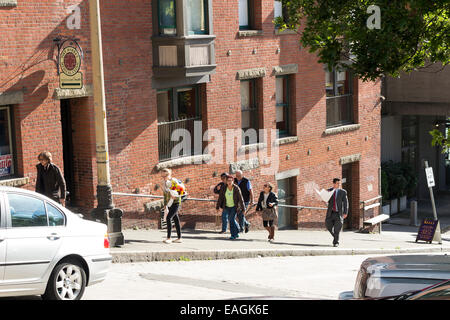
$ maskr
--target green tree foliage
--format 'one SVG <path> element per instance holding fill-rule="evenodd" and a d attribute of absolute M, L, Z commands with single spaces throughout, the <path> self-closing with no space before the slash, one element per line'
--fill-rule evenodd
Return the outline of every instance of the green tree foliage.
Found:
<path fill-rule="evenodd" d="M 433 130 L 429 132 L 432 137 L 432 146 L 434 146 L 438 147 L 438 146 L 442 147 L 441 151 L 442 153 L 446 153 L 450 152 L 450 135 L 446 135 L 441 131 L 437 129 L 433 129 Z"/>
<path fill-rule="evenodd" d="M 400 162 L 395 163 L 391 160 L 381 164 L 381 187 L 382 195 L 384 200 L 394 199 L 405 195 L 408 196 L 413 196 L 416 190 L 417 185 L 418 181 L 417 175 L 414 170 L 409 164 Z"/>
<path fill-rule="evenodd" d="M 318 55 L 320 63 L 327 64 L 330 68 L 339 65 L 342 60 L 349 60 L 353 63 L 348 67 L 364 81 L 373 81 L 384 75 L 398 76 L 401 71 L 408 72 L 425 66 L 430 63 L 441 62 L 445 65 L 450 62 L 450 0 L 418 0 L 414 1 L 398 0 L 282 0 L 285 16 L 275 19 L 274 23 L 281 29 L 291 29 L 297 31 L 300 35 L 300 41 L 302 45 Z M 371 19 L 372 13 L 366 11 L 370 5 L 377 5 L 380 9 L 381 29 L 368 29 L 367 22 Z"/>

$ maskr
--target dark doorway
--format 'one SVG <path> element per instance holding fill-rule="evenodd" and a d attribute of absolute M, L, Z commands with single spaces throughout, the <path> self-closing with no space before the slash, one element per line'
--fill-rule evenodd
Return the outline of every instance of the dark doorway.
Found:
<path fill-rule="evenodd" d="M 285 179 L 277 180 L 278 196 L 279 204 L 289 205 L 293 205 L 295 196 L 293 192 L 295 184 L 295 178 L 287 178 Z M 297 209 L 283 207 L 278 207 L 278 227 L 280 230 L 287 229 L 293 229 L 295 226 L 294 219 L 295 221 L 296 216 L 293 211 Z"/>
<path fill-rule="evenodd" d="M 352 218 L 352 164 L 346 164 L 342 166 L 342 189 L 346 190 L 347 191 L 348 203 L 348 215 L 346 219 L 344 220 L 344 224 L 343 228 L 346 229 L 352 229 L 352 222 L 351 224 Z"/>
<path fill-rule="evenodd" d="M 66 206 L 74 206 L 75 193 L 74 182 L 74 161 L 73 157 L 74 153 L 73 148 L 73 139 L 72 135 L 73 131 L 72 125 L 71 104 L 70 98 L 61 100 L 61 123 L 62 127 L 63 149 L 64 172 L 64 176 L 66 183 L 66 188 L 69 193 L 66 200 Z"/>

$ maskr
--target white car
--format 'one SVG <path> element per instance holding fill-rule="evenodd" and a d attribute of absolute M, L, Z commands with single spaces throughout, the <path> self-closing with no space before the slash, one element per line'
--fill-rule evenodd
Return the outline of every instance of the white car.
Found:
<path fill-rule="evenodd" d="M 77 300 L 82 297 L 85 287 L 103 281 L 111 265 L 112 259 L 110 252 L 106 225 L 86 220 L 50 199 L 40 194 L 20 188 L 0 187 L 0 297 L 42 295 L 42 299 L 61 300 Z"/>

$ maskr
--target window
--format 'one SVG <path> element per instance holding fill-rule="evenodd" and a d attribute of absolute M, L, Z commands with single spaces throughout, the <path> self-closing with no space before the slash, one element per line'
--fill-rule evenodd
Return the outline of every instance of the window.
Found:
<path fill-rule="evenodd" d="M 352 87 L 353 79 L 351 73 L 347 70 L 338 70 L 334 68 L 330 71 L 326 70 L 326 98 L 327 118 L 326 123 L 327 127 L 339 126 L 353 123 L 353 100 Z"/>
<path fill-rule="evenodd" d="M 158 13 L 159 35 L 176 35 L 177 32 L 176 27 L 176 9 L 175 0 L 158 0 Z"/>
<path fill-rule="evenodd" d="M 282 1 L 274 1 L 274 18 L 283 18 L 283 21 L 287 21 L 288 15 L 288 11 L 286 7 L 282 3 Z"/>
<path fill-rule="evenodd" d="M 276 79 L 276 127 L 278 131 L 279 137 L 285 137 L 289 135 L 289 117 L 290 113 L 289 108 L 289 78 L 286 74 L 285 76 L 277 76 Z"/>
<path fill-rule="evenodd" d="M 417 159 L 418 151 L 418 134 L 419 126 L 418 128 L 419 120 L 419 116 L 402 116 L 401 127 L 402 125 L 401 148 L 401 161 L 410 165 L 413 169 L 417 171 L 418 167 Z"/>
<path fill-rule="evenodd" d="M 241 97 L 241 114 L 243 135 L 242 144 L 244 145 L 256 143 L 258 142 L 258 131 L 259 127 L 258 122 L 258 110 L 256 98 L 257 90 L 257 79 L 252 79 L 250 80 L 245 80 L 241 81 L 240 85 Z M 255 130 L 256 132 L 256 137 L 255 134 Z"/>
<path fill-rule="evenodd" d="M 201 122 L 200 104 L 199 99 L 200 95 L 198 86 L 192 87 L 167 89 L 158 91 L 157 96 L 158 128 L 159 154 L 159 160 L 165 160 L 180 157 L 180 154 L 172 154 L 173 148 L 181 142 L 177 141 L 171 141 L 172 135 L 177 129 L 183 129 L 189 131 L 190 137 L 183 136 L 183 141 L 186 145 L 181 156 L 186 156 L 197 154 L 201 154 L 202 150 L 198 150 L 197 145 L 194 140 L 196 136 L 194 134 L 195 122 Z M 202 133 L 198 137 L 202 140 Z M 178 130 L 178 133 L 183 132 Z"/>
<path fill-rule="evenodd" d="M 64 226 L 65 224 L 65 217 L 61 211 L 60 211 L 52 205 L 50 203 L 46 202 L 47 212 L 49 224 L 49 226 Z"/>
<path fill-rule="evenodd" d="M 13 148 L 12 141 L 12 133 L 10 111 L 10 106 L 0 107 L 0 178 L 2 177 L 9 176 L 14 174 Z"/>
<path fill-rule="evenodd" d="M 13 228 L 18 227 L 33 227 L 48 226 L 47 217 L 45 207 L 43 201 L 36 198 L 31 197 L 17 194 L 11 193 L 7 194 L 9 202 L 10 211 L 12 226 Z"/>
<path fill-rule="evenodd" d="M 187 27 L 189 35 L 200 34 L 207 34 L 208 32 L 207 21 L 208 23 L 208 11 L 207 0 L 188 0 L 186 8 L 187 10 Z"/>
<path fill-rule="evenodd" d="M 250 29 L 250 13 L 249 9 L 250 7 L 249 2 L 251 1 L 247 0 L 239 0 L 239 29 L 243 30 Z"/>

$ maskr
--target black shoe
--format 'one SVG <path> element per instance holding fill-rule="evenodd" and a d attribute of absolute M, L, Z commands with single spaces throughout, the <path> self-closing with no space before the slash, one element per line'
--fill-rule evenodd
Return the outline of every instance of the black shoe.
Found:
<path fill-rule="evenodd" d="M 334 242 L 333 247 L 338 247 L 339 245 L 339 243 L 335 243 Z"/>
<path fill-rule="evenodd" d="M 250 225 L 246 225 L 245 228 L 245 233 L 248 233 L 249 231 L 249 229 Z"/>

